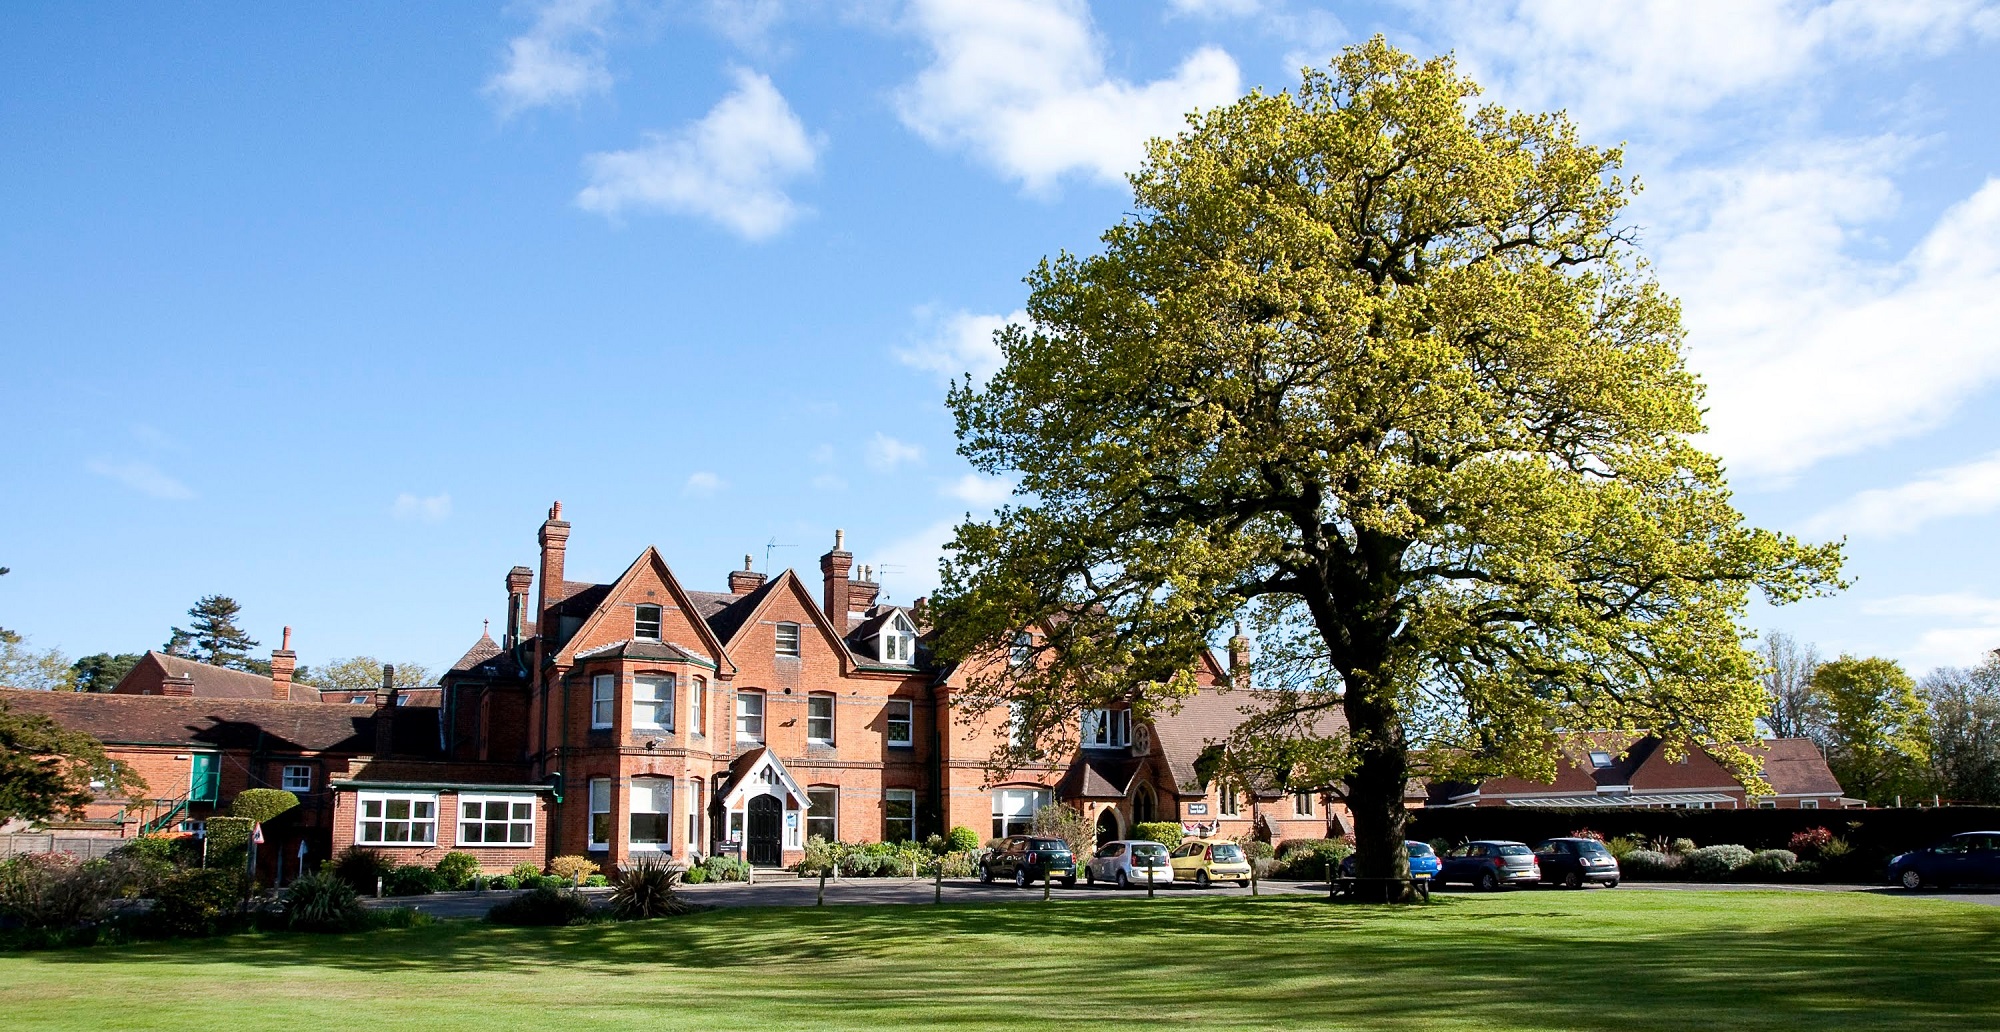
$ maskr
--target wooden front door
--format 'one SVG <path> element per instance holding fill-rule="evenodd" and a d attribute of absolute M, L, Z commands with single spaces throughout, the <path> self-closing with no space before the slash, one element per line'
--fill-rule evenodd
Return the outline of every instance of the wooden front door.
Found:
<path fill-rule="evenodd" d="M 746 847 L 747 859 L 752 864 L 774 866 L 781 862 L 782 806 L 777 798 L 766 795 L 751 797 L 748 803 Z"/>

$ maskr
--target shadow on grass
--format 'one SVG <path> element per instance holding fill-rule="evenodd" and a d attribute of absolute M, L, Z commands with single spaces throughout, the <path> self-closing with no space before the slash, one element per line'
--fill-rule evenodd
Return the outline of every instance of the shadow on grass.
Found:
<path fill-rule="evenodd" d="M 1157 1020 L 1234 1027 L 1361 1025 L 1425 1028 L 1466 1020 L 1509 1026 L 1628 1029 L 1718 1026 L 1813 1028 L 1930 1027 L 1983 1015 L 1982 1028 L 2000 1021 L 2000 911 L 1904 904 L 1859 895 L 1539 894 L 1437 898 L 1427 907 L 1384 907 L 1287 898 L 1176 901 L 1151 907 L 1092 900 L 1050 907 L 1016 904 L 717 910 L 682 919 L 555 929 L 503 929 L 470 922 L 360 936 L 253 936 L 32 955 L 46 974 L 118 966 L 239 965 L 280 985 L 299 968 L 336 969 L 382 978 L 387 993 L 407 974 L 553 973 L 658 983 L 742 1011 L 782 996 L 788 1020 L 836 1026 L 903 1023 L 920 1007 L 927 1023 L 1003 1022 L 1025 1013 L 1079 1023 Z"/>

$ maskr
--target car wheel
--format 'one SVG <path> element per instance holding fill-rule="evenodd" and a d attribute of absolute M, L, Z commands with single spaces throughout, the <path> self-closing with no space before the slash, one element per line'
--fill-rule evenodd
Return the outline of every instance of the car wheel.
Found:
<path fill-rule="evenodd" d="M 1240 888 L 1249 888 L 1251 885 L 1251 881 L 1247 879 L 1237 880 L 1236 884 Z"/>
<path fill-rule="evenodd" d="M 1086 867 L 1083 875 L 1086 885 L 1094 887 L 1096 883 L 1093 869 Z"/>
<path fill-rule="evenodd" d="M 1900 876 L 1900 883 L 1905 889 L 1914 891 L 1924 887 L 1924 879 L 1921 873 L 1913 868 L 1906 868 Z"/>
<path fill-rule="evenodd" d="M 994 877 L 991 867 L 987 865 L 982 865 L 980 872 L 980 883 L 989 885 L 993 883 Z"/>
<path fill-rule="evenodd" d="M 1026 868 L 1017 868 L 1015 874 L 1014 883 L 1017 888 L 1027 888 L 1030 882 Z"/>
<path fill-rule="evenodd" d="M 1131 884 L 1130 879 L 1126 871 L 1121 870 L 1117 872 L 1115 882 L 1117 889 L 1129 889 Z"/>
<path fill-rule="evenodd" d="M 1619 883 L 1619 879 L 1612 879 L 1603 883 L 1603 886 L 1608 889 L 1614 889 L 1618 887 Z"/>
<path fill-rule="evenodd" d="M 1583 882 L 1580 874 L 1576 872 L 1569 872 L 1563 878 L 1562 883 L 1564 887 L 1573 890 L 1583 888 Z"/>
<path fill-rule="evenodd" d="M 1497 877 L 1491 872 L 1485 872 L 1479 878 L 1477 884 L 1478 888 L 1485 891 L 1497 891 L 1500 886 Z"/>
<path fill-rule="evenodd" d="M 1205 890 L 1210 888 L 1212 883 L 1208 873 L 1206 870 L 1197 872 L 1195 879 L 1196 884 L 1199 889 Z"/>

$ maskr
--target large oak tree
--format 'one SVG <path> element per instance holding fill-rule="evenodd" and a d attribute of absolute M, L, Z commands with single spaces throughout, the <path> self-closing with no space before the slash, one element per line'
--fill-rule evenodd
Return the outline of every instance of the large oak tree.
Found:
<path fill-rule="evenodd" d="M 957 529 L 935 604 L 939 653 L 949 659 L 1009 648 L 1021 626 L 1044 628 L 1037 661 L 998 665 L 973 678 L 971 698 L 1015 705 L 1027 754 L 1074 742 L 1077 709 L 1128 698 L 1144 713 L 1171 707 L 1193 687 L 1189 670 L 1231 622 L 1249 621 L 1258 641 L 1257 690 L 1240 693 L 1251 717 L 1229 745 L 1240 776 L 1338 792 L 1351 807 L 1361 876 L 1404 877 L 1405 782 L 1417 774 L 1551 774 L 1562 730 L 1648 727 L 1672 740 L 1747 741 L 1766 700 L 1740 622 L 1750 590 L 1781 603 L 1834 585 L 1839 550 L 1744 526 L 1716 459 L 1700 450 L 1701 386 L 1684 365 L 1677 305 L 1651 279 L 1619 217 L 1635 186 L 1620 175 L 1621 152 L 1582 144 L 1565 116 L 1486 107 L 1447 57 L 1418 62 L 1377 40 L 1350 49 L 1291 93 L 1257 94 L 1193 117 L 1178 138 L 1154 142 L 1132 183 L 1135 212 L 1103 235 L 1101 254 L 1046 259 L 1029 277 L 1031 325 L 1000 332 L 1006 365 L 985 385 L 966 380 L 949 394 L 964 455 L 979 469 L 1016 480 L 1020 502 Z"/>

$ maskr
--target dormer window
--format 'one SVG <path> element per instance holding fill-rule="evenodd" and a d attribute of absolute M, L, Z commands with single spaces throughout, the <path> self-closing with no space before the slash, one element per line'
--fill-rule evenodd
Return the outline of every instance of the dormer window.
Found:
<path fill-rule="evenodd" d="M 880 636 L 880 655 L 885 662 L 908 663 L 913 661 L 915 634 L 914 627 L 899 612 L 885 626 Z"/>
<path fill-rule="evenodd" d="M 1597 769 L 1605 769 L 1614 765 L 1614 756 L 1607 751 L 1595 750 L 1588 754 L 1593 767 Z"/>
<path fill-rule="evenodd" d="M 801 653 L 800 627 L 797 623 L 781 622 L 776 625 L 776 655 L 783 657 L 799 657 Z"/>
<path fill-rule="evenodd" d="M 1131 745 L 1131 710 L 1090 709 L 1085 711 L 1082 727 L 1082 745 L 1086 748 L 1123 748 Z"/>
<path fill-rule="evenodd" d="M 661 639 L 662 631 L 662 610 L 659 605 L 644 604 L 636 606 L 633 638 L 656 641 Z"/>

